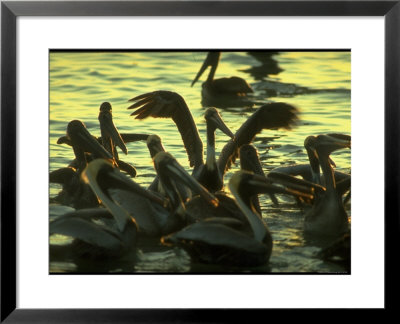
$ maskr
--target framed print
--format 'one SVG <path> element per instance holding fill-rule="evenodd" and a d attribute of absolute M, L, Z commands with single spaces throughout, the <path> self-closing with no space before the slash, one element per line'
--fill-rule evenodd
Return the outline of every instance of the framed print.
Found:
<path fill-rule="evenodd" d="M 268 309 L 329 308 L 391 309 L 393 302 L 388 296 L 398 280 L 389 264 L 397 250 L 393 240 L 398 234 L 398 170 L 399 12 L 399 1 L 253 1 L 65 2 L 6 1 L 2 3 L 2 81 L 1 126 L 2 153 L 1 242 L 1 320 L 7 322 L 47 321 L 51 322 L 208 321 L 235 321 L 236 312 L 260 312 L 262 317 Z M 259 157 L 259 167 L 246 166 L 246 155 Z M 368 280 L 368 293 L 363 291 Z"/>

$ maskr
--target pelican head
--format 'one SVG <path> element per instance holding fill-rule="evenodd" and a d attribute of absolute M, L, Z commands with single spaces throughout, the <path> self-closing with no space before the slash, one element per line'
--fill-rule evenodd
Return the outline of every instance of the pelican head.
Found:
<path fill-rule="evenodd" d="M 149 150 L 151 157 L 154 158 L 156 154 L 165 150 L 162 144 L 161 139 L 158 135 L 154 135 L 154 134 L 147 137 L 147 146 Z"/>
<path fill-rule="evenodd" d="M 270 193 L 268 194 L 278 193 L 294 195 L 302 197 L 310 198 L 313 189 L 306 186 L 302 187 L 298 186 L 296 188 L 297 190 L 292 189 L 289 184 L 284 185 L 264 176 L 258 175 L 251 172 L 244 170 L 242 170 L 235 173 L 231 178 L 229 182 L 229 187 L 232 193 L 235 197 L 239 196 L 248 206 L 252 207 L 250 203 L 251 202 L 250 198 L 255 195 L 262 193 Z"/>
<path fill-rule="evenodd" d="M 216 69 L 220 58 L 220 52 L 209 52 L 204 62 L 196 76 L 194 80 L 192 81 L 191 86 L 193 86 L 199 79 L 206 69 L 210 66 L 214 69 L 214 73 Z M 212 75 L 214 74 L 213 72 Z"/>
<path fill-rule="evenodd" d="M 103 102 L 100 107 L 100 110 L 98 118 L 100 125 L 102 136 L 103 145 L 105 145 L 106 141 L 111 139 L 113 141 L 114 145 L 119 146 L 122 151 L 126 154 L 128 153 L 127 149 L 123 140 L 121 136 L 113 122 L 112 115 L 112 108 L 110 102 Z"/>
<path fill-rule="evenodd" d="M 215 107 L 210 107 L 206 109 L 205 114 L 204 116 L 208 126 L 209 124 L 212 128 L 214 130 L 218 128 L 220 130 L 225 134 L 231 138 L 234 138 L 234 135 L 227 126 L 222 119 L 221 116 L 218 111 Z"/>
<path fill-rule="evenodd" d="M 334 151 L 345 148 L 351 148 L 351 136 L 342 134 L 322 134 L 324 135 L 319 135 L 314 138 L 311 142 L 307 143 L 309 148 L 316 153 L 319 159 L 321 158 L 321 155 L 326 156 L 330 155 Z"/>
<path fill-rule="evenodd" d="M 254 146 L 250 144 L 245 144 L 240 147 L 239 152 L 241 169 L 249 171 L 253 171 L 254 173 L 262 175 L 264 173 L 261 166 L 257 149 Z"/>
<path fill-rule="evenodd" d="M 266 193 L 270 194 L 279 193 L 301 196 L 305 195 L 309 198 L 309 193 L 304 193 L 293 190 L 283 185 L 277 184 L 272 180 L 263 176 L 258 175 L 248 171 L 242 170 L 233 174 L 229 182 L 229 188 L 236 200 L 237 205 L 245 215 L 251 227 L 254 234 L 254 238 L 260 242 L 271 241 L 271 242 L 267 244 L 272 244 L 271 237 L 267 226 L 261 217 L 257 212 L 255 207 L 252 202 L 252 197 L 260 193 Z"/>
<path fill-rule="evenodd" d="M 84 123 L 78 120 L 73 120 L 68 124 L 67 129 L 67 135 L 69 138 L 73 147 L 80 148 L 84 152 L 88 152 L 93 154 L 97 157 L 101 158 L 112 159 L 113 158 L 111 154 L 105 150 L 103 146 L 88 132 Z"/>
<path fill-rule="evenodd" d="M 158 152 L 153 159 L 155 168 L 166 193 L 171 200 L 172 205 L 176 207 L 180 205 L 180 198 L 177 193 L 175 182 L 179 182 L 188 187 L 194 192 L 202 196 L 207 202 L 216 207 L 218 206 L 218 199 L 199 183 L 189 174 L 186 171 L 168 152 Z"/>

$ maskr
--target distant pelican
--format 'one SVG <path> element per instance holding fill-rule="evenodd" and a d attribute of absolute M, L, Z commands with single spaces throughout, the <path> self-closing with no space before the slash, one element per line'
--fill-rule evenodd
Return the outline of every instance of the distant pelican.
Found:
<path fill-rule="evenodd" d="M 252 106 L 252 103 L 248 100 L 246 100 L 247 95 L 253 91 L 249 84 L 244 79 L 237 77 L 214 79 L 214 76 L 219 62 L 221 53 L 219 52 L 209 52 L 204 62 L 192 83 L 191 86 L 193 86 L 208 67 L 211 67 L 207 80 L 202 84 L 202 92 L 203 104 L 206 106 L 213 105 L 220 107 Z"/>
<path fill-rule="evenodd" d="M 269 260 L 272 249 L 272 237 L 267 225 L 260 215 L 256 211 L 252 203 L 251 197 L 260 193 L 282 193 L 293 194 L 291 190 L 281 186 L 274 185 L 273 182 L 264 177 L 245 171 L 239 171 L 232 176 L 229 182 L 229 188 L 235 199 L 237 206 L 245 216 L 247 223 L 246 227 L 247 231 L 243 231 L 243 222 L 233 218 L 221 217 L 210 218 L 193 224 L 176 233 L 166 236 L 162 238 L 162 243 L 166 245 L 174 245 L 179 246 L 186 250 L 191 257 L 193 261 L 197 262 L 235 266 L 258 266 L 266 264 Z M 302 195 L 299 191 L 294 194 Z"/>
<path fill-rule="evenodd" d="M 310 148 L 317 154 L 324 177 L 325 181 L 326 192 L 314 202 L 312 208 L 305 216 L 305 232 L 310 234 L 336 236 L 340 235 L 348 231 L 348 217 L 343 205 L 341 194 L 337 189 L 336 182 L 333 174 L 333 170 L 328 156 L 335 150 L 351 147 L 351 137 L 347 135 L 337 134 L 317 135 L 312 141 Z"/>

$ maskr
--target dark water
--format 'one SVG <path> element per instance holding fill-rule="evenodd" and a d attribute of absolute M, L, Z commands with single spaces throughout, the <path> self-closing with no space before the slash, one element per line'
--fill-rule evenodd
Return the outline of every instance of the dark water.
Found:
<path fill-rule="evenodd" d="M 120 132 L 158 134 L 163 140 L 164 147 L 189 171 L 189 166 L 180 135 L 174 123 L 168 119 L 157 119 L 135 120 L 127 109 L 129 99 L 144 93 L 157 90 L 175 91 L 185 98 L 204 142 L 205 136 L 204 108 L 201 103 L 201 83 L 206 79 L 206 74 L 193 87 L 189 86 L 205 57 L 205 52 L 51 52 L 50 57 L 50 171 L 67 166 L 74 156 L 70 146 L 56 144 L 57 139 L 65 133 L 68 122 L 74 119 L 81 119 L 93 135 L 101 136 L 97 117 L 100 104 L 106 100 L 112 104 L 114 121 Z M 258 149 L 265 173 L 277 166 L 308 162 L 303 145 L 306 136 L 334 132 L 351 134 L 351 95 L 350 52 L 279 52 L 272 57 L 276 62 L 269 60 L 258 53 L 250 55 L 245 52 L 227 52 L 222 54 L 215 77 L 238 76 L 247 80 L 255 91 L 256 105 L 252 107 L 237 108 L 231 107 L 219 110 L 226 124 L 234 131 L 263 103 L 283 101 L 296 106 L 300 111 L 300 122 L 293 130 L 265 130 L 256 137 L 254 143 Z M 315 257 L 321 243 L 305 240 L 302 230 L 304 213 L 290 198 L 280 197 L 280 207 L 274 207 L 267 196 L 261 196 L 263 215 L 273 236 L 274 246 L 269 264 L 265 267 L 254 269 L 239 269 L 241 271 L 285 273 L 323 273 L 342 272 L 346 270 L 342 265 L 323 261 Z M 171 249 L 160 246 L 159 242 L 154 240 L 141 245 L 135 262 L 130 259 L 111 264 L 96 264 L 90 263 L 78 265 L 60 261 L 50 262 L 50 272 L 155 272 L 159 273 L 182 272 L 226 272 L 239 270 L 192 264 L 185 252 L 177 248 Z M 138 172 L 135 181 L 145 186 L 151 183 L 155 173 L 145 142 L 127 143 L 129 154 L 123 159 L 135 166 Z M 339 171 L 350 172 L 350 150 L 342 150 L 331 155 Z M 70 207 L 51 204 L 50 209 L 50 220 L 68 211 Z M 228 139 L 217 132 L 215 149 L 219 152 Z M 51 243 L 65 244 L 70 238 L 57 235 L 51 237 Z M 60 189 L 58 185 L 50 184 L 50 197 L 56 196 Z M 225 175 L 225 183 L 240 166 L 236 165 Z M 350 217 L 350 205 L 346 206 Z"/>

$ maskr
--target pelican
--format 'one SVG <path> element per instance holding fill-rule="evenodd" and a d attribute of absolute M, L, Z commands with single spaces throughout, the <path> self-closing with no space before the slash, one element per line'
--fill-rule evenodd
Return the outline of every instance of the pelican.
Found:
<path fill-rule="evenodd" d="M 148 137 L 147 141 L 147 145 L 152 159 L 160 152 L 166 152 L 161 140 L 161 138 L 157 135 L 153 134 Z M 192 198 L 192 193 L 188 186 L 185 185 L 180 182 L 177 182 L 176 185 L 182 200 L 184 202 Z M 151 184 L 148 189 L 154 191 L 158 192 L 165 196 L 165 192 L 159 180 L 159 176 L 157 174 L 156 176 Z"/>
<path fill-rule="evenodd" d="M 122 151 L 126 154 L 128 153 L 125 143 L 136 141 L 145 140 L 147 139 L 148 135 L 142 134 L 120 134 L 113 122 L 112 115 L 112 108 L 110 102 L 103 102 L 100 107 L 98 119 L 100 124 L 101 137 L 97 138 L 93 136 L 97 141 L 102 144 L 105 149 L 111 154 L 119 168 L 127 173 L 132 177 L 135 177 L 137 173 L 135 168 L 131 165 L 119 159 L 118 153 L 115 146 L 119 146 Z M 66 144 L 72 146 L 72 142 L 68 135 L 67 136 L 63 136 L 58 139 L 57 144 Z M 90 153 L 82 147 L 85 151 L 86 159 L 93 160 L 87 153 Z M 75 163 L 73 163 L 69 166 L 77 167 Z"/>
<path fill-rule="evenodd" d="M 127 149 L 123 140 L 120 134 L 115 126 L 113 122 L 112 115 L 112 105 L 108 102 L 103 102 L 100 107 L 99 115 L 98 118 L 100 125 L 101 134 L 103 146 L 118 160 L 118 154 L 115 148 L 117 146 L 126 154 L 128 153 Z"/>
<path fill-rule="evenodd" d="M 141 190 L 128 178 L 120 176 L 123 175 L 113 166 L 111 162 L 104 159 L 96 159 L 89 163 L 82 173 L 82 179 L 88 184 L 99 199 L 106 208 L 84 209 L 63 215 L 50 223 L 50 234 L 61 234 L 70 236 L 74 238 L 73 242 L 70 248 L 72 255 L 79 258 L 103 259 L 106 258 L 118 258 L 134 250 L 136 246 L 137 232 L 137 225 L 135 220 L 121 207 L 110 199 L 101 188 L 111 184 L 116 181 L 123 182 L 125 187 L 131 190 Z M 101 172 L 101 176 L 99 180 L 99 172 Z"/>
<path fill-rule="evenodd" d="M 260 193 L 283 193 L 301 195 L 308 195 L 311 193 L 305 193 L 295 192 L 282 186 L 277 186 L 270 180 L 266 178 L 247 171 L 238 171 L 231 178 L 229 182 L 229 188 L 236 201 L 237 206 L 245 216 L 247 222 L 246 226 L 240 221 L 236 219 L 227 217 L 216 217 L 207 219 L 193 224 L 186 227 L 182 230 L 162 238 L 162 243 L 166 245 L 176 245 L 181 247 L 186 250 L 191 257 L 193 261 L 197 262 L 246 267 L 247 266 L 260 266 L 268 263 L 272 249 L 272 237 L 267 225 L 260 215 L 257 212 L 252 203 L 251 197 Z M 242 226 L 249 228 L 249 231 L 244 231 Z"/>
<path fill-rule="evenodd" d="M 124 211 L 120 208 L 121 222 L 120 224 L 111 212 L 110 213 L 106 208 L 97 208 L 87 208 L 74 211 L 61 216 L 50 222 L 50 235 L 56 234 L 60 234 L 72 237 L 72 242 L 61 249 L 51 245 L 50 250 L 52 256 L 62 253 L 66 258 L 75 260 L 84 259 L 97 260 L 116 259 L 136 251 L 137 230 L 135 221 L 127 215 L 123 215 Z"/>
<path fill-rule="evenodd" d="M 196 197 L 188 202 L 186 205 L 186 210 L 188 214 L 190 214 L 193 219 L 198 220 L 204 220 L 205 218 L 216 217 L 232 217 L 246 223 L 246 219 L 243 213 L 237 207 L 235 200 L 222 191 L 214 193 L 219 200 L 219 204 L 217 208 L 210 207 L 201 197 Z M 240 159 L 241 169 L 252 172 L 261 176 L 265 176 L 261 166 L 256 148 L 250 144 L 245 144 L 240 147 Z M 252 197 L 253 205 L 258 213 L 261 214 L 261 209 L 257 194 Z M 273 199 L 277 199 L 272 194 Z"/>
<path fill-rule="evenodd" d="M 351 147 L 351 137 L 347 135 L 337 134 L 330 134 L 328 135 L 319 135 L 314 138 L 310 145 L 311 150 L 317 155 L 325 180 L 326 192 L 314 202 L 311 210 L 305 215 L 304 228 L 306 233 L 314 235 L 339 236 L 349 230 L 348 217 L 343 205 L 341 194 L 343 193 L 338 192 L 335 179 L 333 175 L 333 170 L 328 156 L 335 150 Z"/>
<path fill-rule="evenodd" d="M 215 105 L 220 107 L 239 106 L 249 105 L 252 106 L 252 103 L 248 100 L 246 100 L 247 95 L 253 91 L 249 84 L 244 79 L 237 77 L 214 79 L 214 76 L 219 62 L 221 53 L 219 52 L 209 52 L 204 62 L 191 85 L 192 86 L 197 82 L 205 70 L 210 66 L 210 71 L 206 81 L 202 85 L 202 92 L 203 104 L 207 105 Z"/>
<path fill-rule="evenodd" d="M 68 138 L 71 143 L 76 159 L 75 167 L 62 168 L 51 172 L 48 180 L 52 183 L 58 183 L 62 185 L 62 189 L 54 201 L 59 203 L 77 208 L 93 207 L 98 206 L 98 200 L 88 186 L 81 182 L 80 176 L 83 170 L 86 168 L 88 160 L 97 157 L 113 160 L 112 156 L 88 131 L 84 123 L 78 120 L 72 120 L 67 127 L 67 134 Z M 91 155 L 86 154 L 85 152 L 91 153 Z"/>
<path fill-rule="evenodd" d="M 301 176 L 305 180 L 310 181 L 317 184 L 322 185 L 324 184 L 324 178 L 321 179 L 320 171 L 320 167 L 318 157 L 315 152 L 311 149 L 313 142 L 314 144 L 315 136 L 308 136 L 304 142 L 304 146 L 308 155 L 309 163 L 303 164 L 297 164 L 279 167 L 273 169 L 269 172 L 276 172 L 283 173 L 295 176 Z M 334 170 L 334 176 L 336 181 L 342 181 L 350 178 L 350 175 L 336 170 Z M 337 167 L 333 160 L 329 156 L 329 161 L 332 166 Z"/>
<path fill-rule="evenodd" d="M 115 209 L 115 205 L 122 209 L 126 214 L 135 219 L 138 229 L 138 235 L 142 237 L 158 237 L 180 229 L 187 224 L 184 207 L 178 192 L 176 192 L 175 182 L 177 177 L 193 190 L 201 194 L 212 203 L 217 204 L 215 197 L 211 195 L 203 188 L 188 174 L 184 170 L 167 152 L 159 152 L 154 158 L 154 165 L 160 177 L 160 180 L 166 193 L 167 199 L 152 191 L 145 189 L 121 173 L 107 161 L 103 159 L 98 159 L 90 163 L 83 177 L 90 186 L 100 200 L 112 214 L 118 217 L 119 209 Z"/>
<path fill-rule="evenodd" d="M 293 125 L 295 125 L 298 119 L 297 115 L 298 111 L 296 107 L 285 103 L 278 102 L 276 103 L 269 103 L 262 106 L 255 111 L 241 126 L 236 132 L 234 138 L 230 140 L 223 148 L 217 162 L 219 169 L 223 174 L 230 169 L 230 168 L 235 161 L 239 154 L 239 150 L 242 145 L 250 144 L 258 133 L 259 133 L 264 129 L 276 129 L 281 128 L 290 130 Z"/>
<path fill-rule="evenodd" d="M 50 203 L 55 203 L 67 206 L 70 206 L 77 209 L 95 207 L 99 205 L 97 198 L 92 191 L 88 186 L 81 182 L 80 177 L 80 173 L 75 168 L 69 167 L 64 167 L 50 172 L 49 179 L 49 183 L 56 183 L 61 185 L 62 189 L 58 193 L 56 197 L 50 199 Z"/>
<path fill-rule="evenodd" d="M 205 112 L 210 116 L 206 119 L 207 125 L 207 155 L 206 164 L 204 167 L 203 152 L 203 145 L 196 125 L 185 101 L 179 94 L 167 91 L 157 91 L 137 96 L 129 101 L 137 101 L 127 109 L 139 108 L 130 115 L 136 115 L 135 119 L 144 119 L 150 116 L 157 118 L 172 118 L 176 125 L 180 133 L 189 158 L 190 166 L 193 167 L 193 175 L 198 179 L 202 176 L 201 183 L 211 190 L 214 191 L 222 189 L 223 177 L 226 172 L 234 161 L 238 154 L 239 147 L 245 144 L 249 144 L 258 133 L 263 129 L 290 128 L 295 122 L 297 118 L 297 109 L 290 105 L 283 103 L 273 103 L 262 106 L 244 123 L 234 135 L 225 128 L 221 119 L 214 109 L 209 109 Z M 215 164 L 215 149 L 213 129 L 218 128 L 232 138 L 224 147 L 218 159 Z M 215 176 L 215 169 L 218 169 L 218 177 Z M 207 173 L 205 174 L 201 175 L 202 171 Z"/>
<path fill-rule="evenodd" d="M 215 108 L 211 107 L 206 110 L 205 114 L 205 118 L 207 127 L 207 154 L 206 163 L 202 166 L 200 168 L 195 175 L 199 182 L 203 184 L 207 189 L 214 192 L 223 189 L 223 177 L 218 167 L 216 159 L 215 144 L 215 132 L 218 127 L 221 131 L 232 139 L 234 135 L 230 130 L 223 121 L 218 112 Z"/>
<path fill-rule="evenodd" d="M 223 186 L 223 182 L 221 174 L 218 169 L 215 156 L 215 132 L 217 128 L 230 137 L 234 136 L 224 122 L 216 109 L 211 107 L 206 110 L 205 114 L 205 118 L 207 126 L 207 154 L 206 163 L 204 163 L 203 154 L 203 143 L 201 139 L 192 115 L 184 99 L 177 93 L 166 91 L 155 91 L 155 92 L 144 94 L 131 99 L 130 101 L 138 101 L 132 105 L 127 109 L 139 108 L 130 115 L 136 115 L 136 119 L 143 119 L 149 116 L 158 118 L 167 117 L 172 118 L 181 134 L 182 139 L 188 155 L 190 166 L 194 167 L 193 174 L 197 180 L 208 189 L 212 191 L 220 190 Z"/>
<path fill-rule="evenodd" d="M 78 169 L 83 170 L 86 166 L 87 162 L 85 152 L 88 152 L 92 154 L 94 158 L 100 158 L 113 159 L 112 154 L 105 150 L 105 148 L 96 141 L 94 136 L 89 133 L 84 123 L 78 120 L 74 120 L 68 123 L 67 130 L 67 135 L 71 141 L 73 150 L 75 155 L 78 162 Z"/>
<path fill-rule="evenodd" d="M 257 149 L 253 145 L 249 144 L 245 144 L 240 147 L 239 151 L 240 163 L 241 170 L 251 171 L 261 176 L 265 176 L 264 172 L 262 168 Z M 257 195 L 252 197 L 254 206 L 259 214 L 261 214 L 261 210 L 258 197 Z M 269 194 L 270 197 L 274 205 L 279 205 L 278 201 L 274 194 Z"/>

